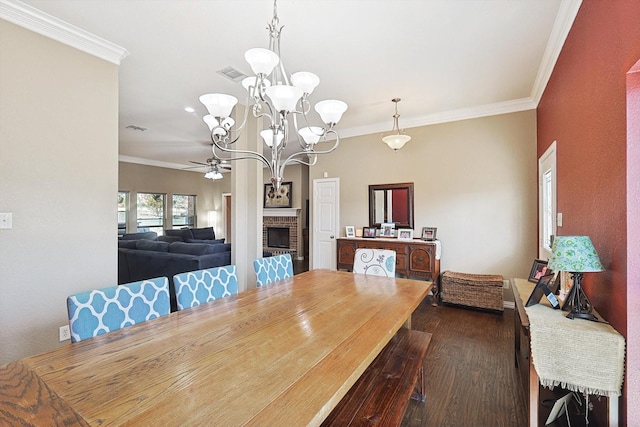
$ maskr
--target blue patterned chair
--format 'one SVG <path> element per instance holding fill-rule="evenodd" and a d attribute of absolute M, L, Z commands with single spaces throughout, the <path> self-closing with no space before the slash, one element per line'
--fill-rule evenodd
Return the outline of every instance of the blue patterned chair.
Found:
<path fill-rule="evenodd" d="M 203 303 L 215 300 L 238 293 L 238 283 L 235 265 L 224 266 L 178 274 L 173 276 L 174 285 L 177 299 L 177 309 L 181 310 L 199 305 Z"/>
<path fill-rule="evenodd" d="M 259 287 L 283 279 L 293 277 L 293 268 L 292 259 L 290 254 L 283 254 L 254 260 L 254 267 L 257 278 L 257 286 Z"/>
<path fill-rule="evenodd" d="M 160 277 L 131 283 L 78 293 L 71 295 L 67 298 L 67 305 L 71 338 L 71 342 L 76 342 L 161 316 L 169 314 L 170 310 L 169 293 L 169 283 L 167 277 Z"/>
<path fill-rule="evenodd" d="M 395 277 L 396 254 L 394 250 L 371 249 L 364 249 L 360 248 L 355 251 L 353 270 L 354 273 L 379 276 Z"/>

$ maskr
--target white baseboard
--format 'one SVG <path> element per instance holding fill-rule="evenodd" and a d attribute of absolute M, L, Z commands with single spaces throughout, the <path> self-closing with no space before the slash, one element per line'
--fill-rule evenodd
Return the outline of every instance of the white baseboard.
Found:
<path fill-rule="evenodd" d="M 506 309 L 515 309 L 515 303 L 512 301 L 503 301 L 503 307 Z"/>

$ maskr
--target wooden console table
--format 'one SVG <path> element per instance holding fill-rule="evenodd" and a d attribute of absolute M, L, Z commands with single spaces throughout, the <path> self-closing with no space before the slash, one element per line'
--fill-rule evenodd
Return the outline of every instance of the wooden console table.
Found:
<path fill-rule="evenodd" d="M 402 240 L 391 238 L 359 238 L 337 238 L 337 269 L 352 271 L 356 249 L 360 248 L 392 250 L 396 252 L 396 273 L 400 274 L 413 279 L 425 279 L 433 282 L 432 291 L 434 298 L 434 306 L 438 293 L 438 282 L 440 271 L 440 241 L 425 241 L 417 239 L 409 240 Z"/>
<path fill-rule="evenodd" d="M 553 309 L 543 297 L 540 304 L 525 308 L 525 303 L 536 285 L 524 279 L 511 279 L 515 305 L 515 363 L 519 371 L 528 405 L 530 427 L 544 426 L 551 408 L 543 408 L 540 404 L 541 383 L 567 384 L 566 388 L 581 392 L 588 389 L 594 394 L 608 397 L 608 427 L 618 427 L 618 404 L 624 370 L 624 338 L 609 325 L 580 319 L 570 320 L 564 316 L 568 313 Z M 606 350 L 594 348 L 590 343 L 602 341 Z M 598 375 L 594 375 L 588 364 L 598 366 Z M 561 375 L 562 371 L 574 374 L 571 378 Z M 556 371 L 547 369 L 550 366 L 563 368 Z M 541 360 L 535 360 L 535 354 L 542 355 Z M 560 349 L 560 342 L 567 344 Z"/>

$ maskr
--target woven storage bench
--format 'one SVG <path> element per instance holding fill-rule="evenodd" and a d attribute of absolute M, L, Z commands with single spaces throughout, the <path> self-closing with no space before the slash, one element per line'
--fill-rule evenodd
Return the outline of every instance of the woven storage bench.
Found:
<path fill-rule="evenodd" d="M 441 280 L 441 298 L 443 302 L 479 308 L 504 311 L 503 302 L 503 277 L 499 275 L 489 275 L 469 274 L 447 271 L 443 273 Z"/>

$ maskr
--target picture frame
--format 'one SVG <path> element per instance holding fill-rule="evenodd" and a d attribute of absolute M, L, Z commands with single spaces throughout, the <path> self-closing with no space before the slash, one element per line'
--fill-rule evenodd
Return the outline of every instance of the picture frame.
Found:
<path fill-rule="evenodd" d="M 539 259 L 535 259 L 533 263 L 528 279 L 529 282 L 537 283 L 539 279 L 543 276 L 552 272 L 552 271 L 547 268 L 548 261 L 543 260 Z"/>
<path fill-rule="evenodd" d="M 412 240 L 413 238 L 413 229 L 398 229 L 397 232 L 397 236 L 399 240 Z"/>
<path fill-rule="evenodd" d="M 535 287 L 528 299 L 525 305 L 526 308 L 539 303 L 543 295 L 547 295 L 546 296 L 553 308 L 559 308 L 559 303 L 557 299 L 550 290 L 549 287 L 554 280 L 555 276 L 553 273 L 541 276 L 538 280 Z"/>
<path fill-rule="evenodd" d="M 375 238 L 377 229 L 374 227 L 363 227 L 363 237 L 366 238 Z"/>
<path fill-rule="evenodd" d="M 355 236 L 355 226 L 345 226 L 345 236 L 348 238 L 354 238 Z"/>
<path fill-rule="evenodd" d="M 282 182 L 278 191 L 276 192 L 271 183 L 267 184 L 264 184 L 264 195 L 263 199 L 264 201 L 263 208 L 292 208 L 292 181 L 288 182 Z"/>
<path fill-rule="evenodd" d="M 395 235 L 395 223 L 383 223 L 381 224 L 380 233 L 380 237 L 394 237 Z"/>
<path fill-rule="evenodd" d="M 437 227 L 423 227 L 422 230 L 421 239 L 427 241 L 431 241 L 436 240 Z"/>

